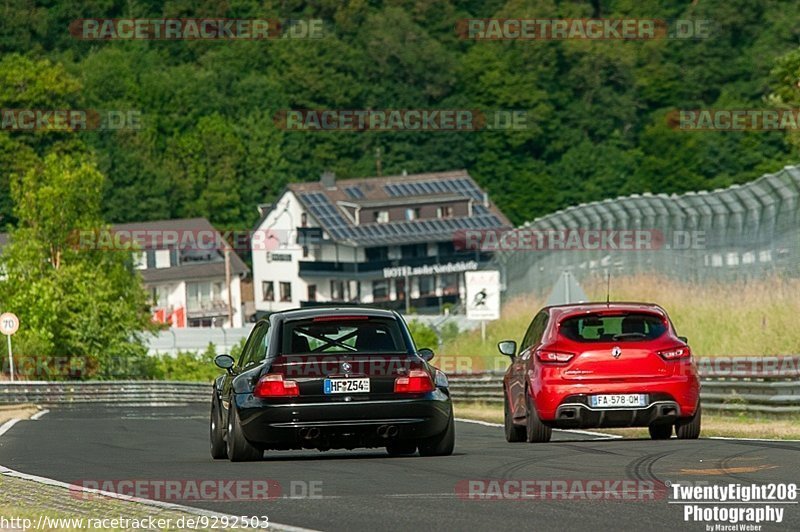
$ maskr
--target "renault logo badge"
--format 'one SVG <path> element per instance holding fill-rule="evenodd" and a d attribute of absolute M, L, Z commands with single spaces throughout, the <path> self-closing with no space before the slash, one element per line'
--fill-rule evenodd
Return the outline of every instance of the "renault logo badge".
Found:
<path fill-rule="evenodd" d="M 613 346 L 611 353 L 614 358 L 617 359 L 621 356 L 621 351 L 620 347 L 616 346 L 614 348 Z"/>

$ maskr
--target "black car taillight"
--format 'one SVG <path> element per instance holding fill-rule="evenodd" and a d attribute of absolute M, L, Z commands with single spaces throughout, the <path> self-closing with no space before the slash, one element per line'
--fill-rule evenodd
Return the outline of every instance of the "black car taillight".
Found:
<path fill-rule="evenodd" d="M 284 379 L 282 374 L 267 374 L 260 378 L 253 393 L 254 396 L 259 398 L 274 397 L 290 397 L 299 396 L 299 389 L 296 381 Z"/>
<path fill-rule="evenodd" d="M 411 370 L 407 376 L 396 377 L 394 388 L 394 393 L 426 393 L 434 390 L 435 386 L 429 374 L 423 370 Z"/>

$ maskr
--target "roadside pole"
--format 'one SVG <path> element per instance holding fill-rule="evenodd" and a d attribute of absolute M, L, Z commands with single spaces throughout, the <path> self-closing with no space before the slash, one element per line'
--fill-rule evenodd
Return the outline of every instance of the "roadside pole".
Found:
<path fill-rule="evenodd" d="M 11 336 L 19 329 L 19 319 L 14 313 L 3 313 L 0 317 L 0 333 L 1 333 L 7 336 L 8 355 L 9 359 L 10 379 L 13 383 L 15 376 L 13 358 Z"/>

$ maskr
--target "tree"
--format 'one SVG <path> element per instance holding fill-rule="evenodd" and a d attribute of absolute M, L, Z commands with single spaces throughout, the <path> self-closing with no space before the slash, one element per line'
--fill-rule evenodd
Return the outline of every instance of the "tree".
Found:
<path fill-rule="evenodd" d="M 17 353 L 28 356 L 76 359 L 83 370 L 81 376 L 112 377 L 121 370 L 127 376 L 138 376 L 146 355 L 142 332 L 155 328 L 150 321 L 146 294 L 137 275 L 132 268 L 130 253 L 122 251 L 81 248 L 77 234 L 93 234 L 104 227 L 100 214 L 104 178 L 88 155 L 51 153 L 24 174 L 12 178 L 12 197 L 19 224 L 10 234 L 10 244 L 4 249 L 1 266 L 6 275 L 5 281 L 0 283 L 0 298 L 4 310 L 15 312 L 23 323 L 17 336 Z"/>

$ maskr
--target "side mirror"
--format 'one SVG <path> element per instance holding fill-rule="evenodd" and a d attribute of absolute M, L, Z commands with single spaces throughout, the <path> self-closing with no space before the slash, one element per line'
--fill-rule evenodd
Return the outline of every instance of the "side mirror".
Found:
<path fill-rule="evenodd" d="M 427 362 L 433 359 L 434 357 L 434 353 L 431 349 L 427 348 L 423 348 L 418 350 L 418 354 L 421 358 Z"/>
<path fill-rule="evenodd" d="M 515 341 L 511 340 L 506 340 L 498 343 L 497 345 L 500 353 L 509 357 L 513 359 L 515 357 L 517 349 L 517 345 Z"/>
<path fill-rule="evenodd" d="M 227 371 L 231 370 L 235 364 L 234 358 L 227 354 L 221 354 L 214 357 L 214 362 L 216 366 Z"/>
<path fill-rule="evenodd" d="M 684 336 L 678 336 L 678 339 L 687 344 L 688 344 L 688 338 Z"/>

